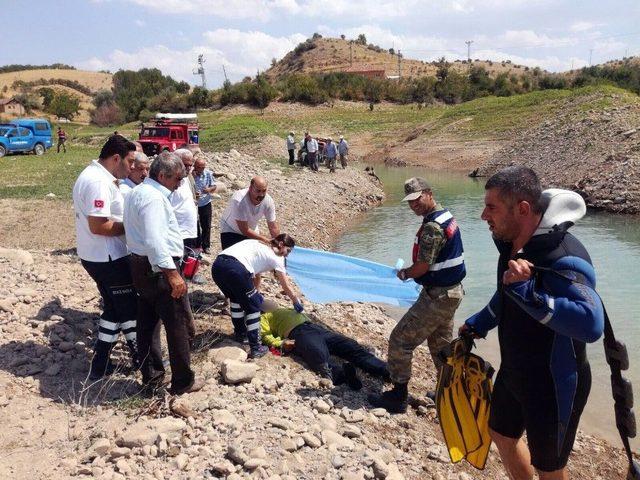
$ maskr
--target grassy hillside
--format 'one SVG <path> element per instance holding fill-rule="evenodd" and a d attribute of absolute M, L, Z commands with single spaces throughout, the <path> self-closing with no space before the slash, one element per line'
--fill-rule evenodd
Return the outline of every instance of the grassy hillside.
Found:
<path fill-rule="evenodd" d="M 75 120 L 82 123 L 88 123 L 89 119 L 88 111 L 92 106 L 91 101 L 92 97 L 85 91 L 79 91 L 68 86 L 55 84 L 47 85 L 37 85 L 25 87 L 14 86 L 15 81 L 21 81 L 25 83 L 54 80 L 62 80 L 75 81 L 93 93 L 103 90 L 110 90 L 112 85 L 112 75 L 107 73 L 65 69 L 38 69 L 34 70 L 24 70 L 0 74 L 0 96 L 5 99 L 21 93 L 34 93 L 41 87 L 45 86 L 59 92 L 65 92 L 77 96 L 80 100 L 81 111 Z M 51 117 L 36 109 L 32 115 Z"/>
<path fill-rule="evenodd" d="M 307 50 L 300 48 L 290 52 L 266 72 L 269 77 L 276 78 L 286 74 L 297 73 L 323 73 L 356 70 L 385 70 L 386 75 L 398 75 L 398 56 L 390 53 L 386 50 L 373 49 L 368 46 L 352 43 L 347 40 L 332 38 L 319 38 L 309 41 L 308 45 L 314 44 L 314 48 Z M 410 59 L 412 52 L 405 52 L 400 63 L 401 75 L 411 77 L 434 76 L 438 67 L 433 63 Z M 496 62 L 476 60 L 472 60 L 473 66 L 482 66 L 493 76 L 503 72 L 518 74 L 525 72 L 526 67 L 506 62 Z M 458 71 L 465 72 L 469 69 L 469 63 L 457 61 L 453 63 L 453 68 Z"/>

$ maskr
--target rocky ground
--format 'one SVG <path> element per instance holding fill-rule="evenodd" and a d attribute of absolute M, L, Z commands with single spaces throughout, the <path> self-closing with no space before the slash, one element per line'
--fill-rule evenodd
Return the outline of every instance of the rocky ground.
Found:
<path fill-rule="evenodd" d="M 633 105 L 616 106 L 616 95 L 609 95 L 613 106 L 599 110 L 588 110 L 576 109 L 574 105 L 568 105 L 565 113 L 517 135 L 512 142 L 489 158 L 478 170 L 479 175 L 490 175 L 502 167 L 514 164 L 524 164 L 533 168 L 540 174 L 544 185 L 573 189 L 584 197 L 589 207 L 617 213 L 640 214 L 640 107 Z"/>
<path fill-rule="evenodd" d="M 208 284 L 189 287 L 199 333 L 192 357 L 195 371 L 207 380 L 204 390 L 177 398 L 163 396 L 150 400 L 139 395 L 139 378 L 122 371 L 107 381 L 90 384 L 86 379 L 91 344 L 100 309 L 98 292 L 73 253 L 74 237 L 69 202 L 35 202 L 26 204 L 1 200 L 0 211 L 5 214 L 0 245 L 30 250 L 0 249 L 0 410 L 4 422 L 0 434 L 0 478 L 29 479 L 97 478 L 106 480 L 135 479 L 257 478 L 262 479 L 413 479 L 456 480 L 507 478 L 493 449 L 486 470 L 480 473 L 467 465 L 450 465 L 432 405 L 424 399 L 424 392 L 435 384 L 435 373 L 426 349 L 420 347 L 414 356 L 413 405 L 406 414 L 393 416 L 366 406 L 366 392 L 383 388 L 378 381 L 364 376 L 365 389 L 358 392 L 331 385 L 304 368 L 295 358 L 271 355 L 249 362 L 244 351 L 230 340 L 231 324 L 218 291 L 204 266 Z M 270 163 L 233 152 L 206 155 L 210 165 L 229 189 L 215 204 L 214 219 L 218 218 L 228 193 L 247 184 L 251 176 L 260 172 L 268 177 L 283 231 L 291 233 L 302 246 L 329 248 L 336 234 L 357 220 L 357 215 L 380 202 L 383 192 L 375 179 L 354 167 L 331 175 L 324 170 L 317 174 Z M 309 317 L 361 341 L 382 357 L 386 356 L 386 340 L 395 322 L 378 306 L 353 303 L 314 305 L 306 301 Z M 624 457 L 604 441 L 580 434 L 571 463 L 572 478 L 623 478 Z M 272 279 L 264 279 L 265 295 L 288 304 Z M 127 355 L 119 348 L 116 355 L 124 366 Z M 211 238 L 217 239 L 218 229 L 215 221 Z M 46 232 L 41 225 L 44 210 L 47 221 Z"/>

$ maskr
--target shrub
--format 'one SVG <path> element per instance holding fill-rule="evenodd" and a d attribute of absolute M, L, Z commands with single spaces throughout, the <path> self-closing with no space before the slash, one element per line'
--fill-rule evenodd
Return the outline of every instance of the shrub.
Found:
<path fill-rule="evenodd" d="M 122 114 L 118 106 L 114 103 L 103 103 L 98 107 L 90 111 L 90 115 L 91 123 L 100 127 L 118 125 L 122 123 Z"/>

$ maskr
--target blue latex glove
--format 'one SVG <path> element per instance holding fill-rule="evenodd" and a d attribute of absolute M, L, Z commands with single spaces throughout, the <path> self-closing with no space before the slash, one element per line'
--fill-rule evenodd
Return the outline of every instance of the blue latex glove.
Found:
<path fill-rule="evenodd" d="M 304 308 L 301 302 L 298 301 L 293 304 L 294 308 L 297 313 L 302 313 L 304 310 Z"/>

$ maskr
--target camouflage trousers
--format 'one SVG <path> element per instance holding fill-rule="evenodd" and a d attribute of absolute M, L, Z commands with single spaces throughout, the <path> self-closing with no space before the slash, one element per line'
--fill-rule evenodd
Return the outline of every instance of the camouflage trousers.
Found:
<path fill-rule="evenodd" d="M 458 284 L 452 287 L 437 287 L 423 288 L 417 300 L 401 319 L 392 332 L 389 340 L 388 355 L 388 363 L 391 379 L 394 383 L 408 383 L 411 377 L 413 351 L 426 340 L 434 363 L 438 370 L 442 363 L 438 357 L 438 352 L 452 341 L 453 319 L 455 312 L 462 300 L 464 293 L 462 285 Z"/>

